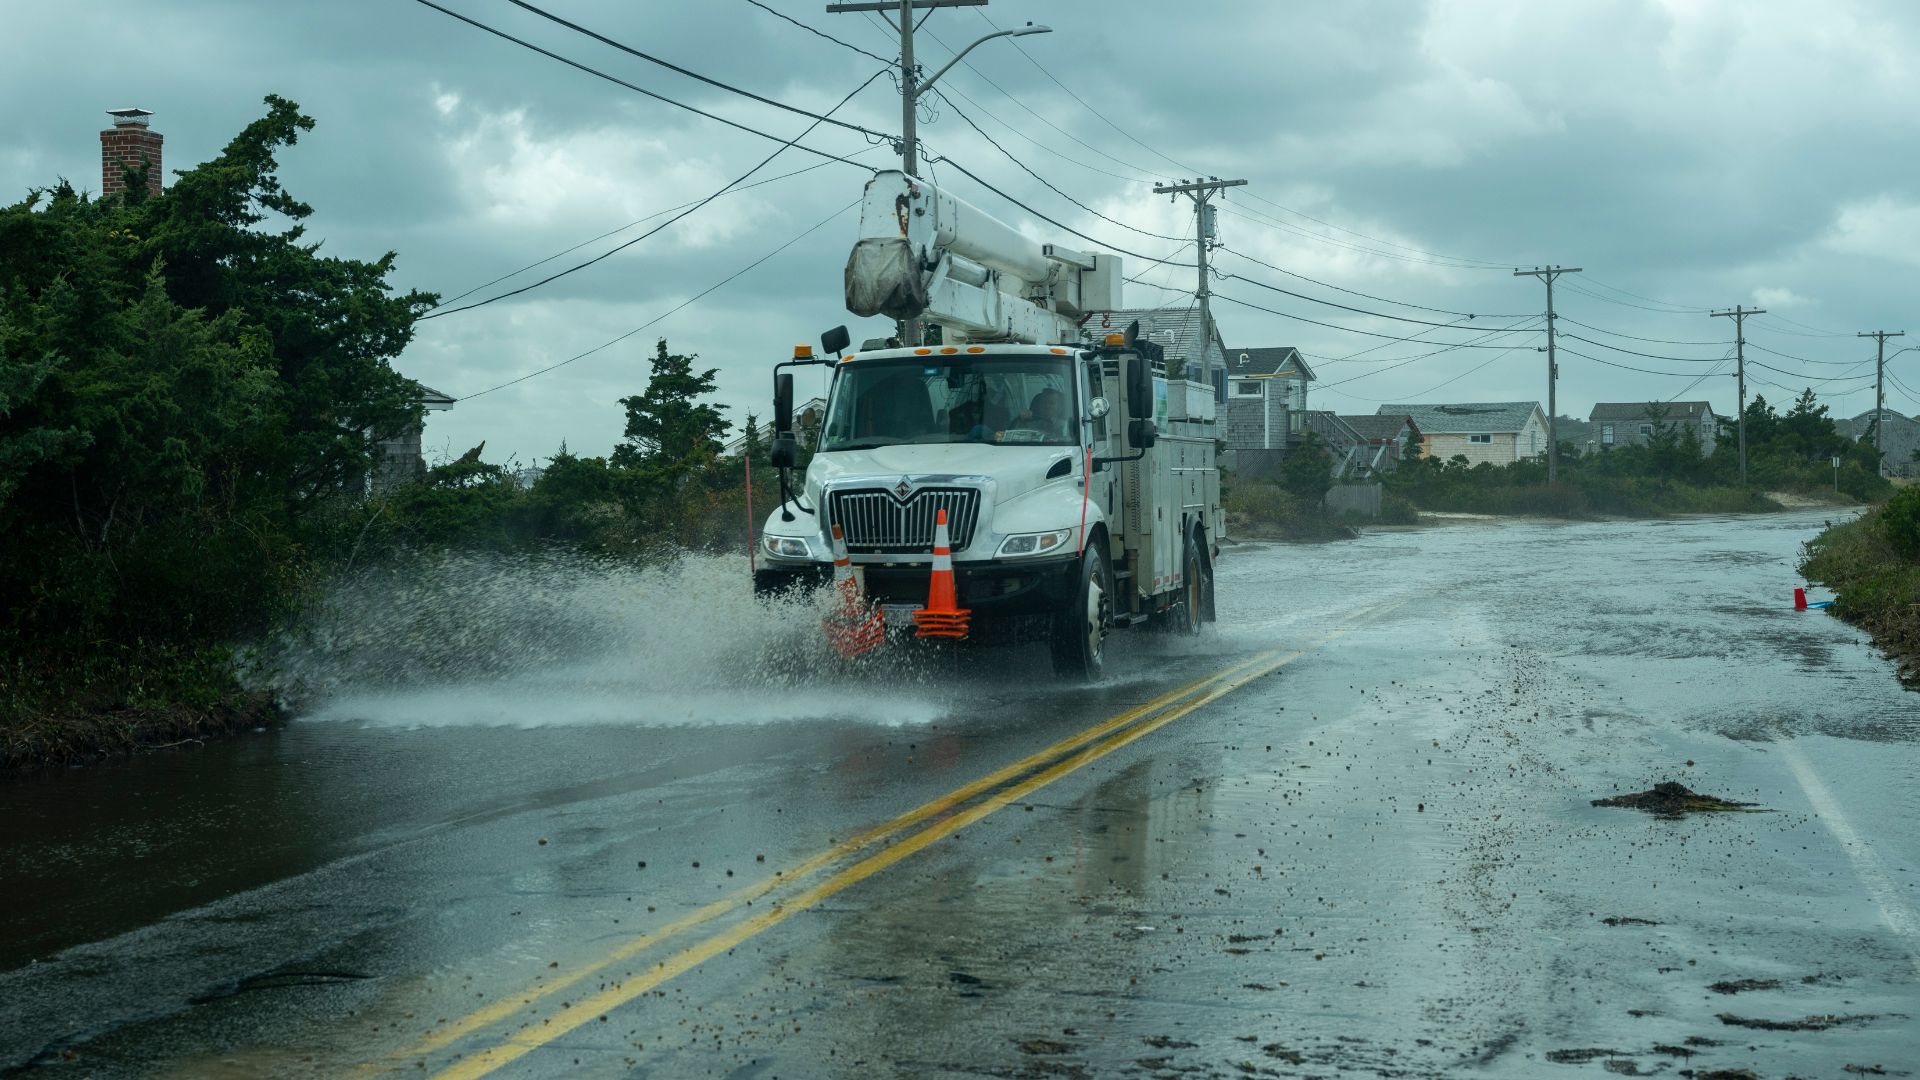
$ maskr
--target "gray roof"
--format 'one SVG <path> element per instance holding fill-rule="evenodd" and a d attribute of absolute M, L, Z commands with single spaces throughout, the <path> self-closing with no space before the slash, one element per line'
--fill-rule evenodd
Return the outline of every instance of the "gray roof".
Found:
<path fill-rule="evenodd" d="M 1717 415 L 1710 403 L 1703 401 L 1676 401 L 1672 402 L 1652 402 L 1596 403 L 1589 414 L 1588 421 L 1625 421 L 1649 419 L 1655 410 L 1664 410 L 1667 421 L 1695 420 L 1711 415 Z"/>
<path fill-rule="evenodd" d="M 1362 415 L 1342 415 L 1338 418 L 1351 427 L 1362 437 L 1371 440 L 1381 440 L 1398 437 L 1402 431 L 1406 430 L 1412 419 L 1408 414 L 1390 414 Z"/>
<path fill-rule="evenodd" d="M 457 399 L 417 381 L 416 385 L 420 391 L 420 401 L 426 405 L 452 405 Z"/>
<path fill-rule="evenodd" d="M 1409 416 L 1425 434 L 1490 433 L 1520 432 L 1535 413 L 1544 414 L 1537 402 L 1518 402 L 1441 404 L 1390 404 L 1379 406 L 1375 415 L 1386 416 L 1398 414 Z"/>
<path fill-rule="evenodd" d="M 1289 347 L 1252 347 L 1227 350 L 1227 369 L 1230 376 L 1272 375 L 1282 371 L 1298 372 L 1309 382 L 1317 377 L 1297 348 Z"/>
<path fill-rule="evenodd" d="M 1140 335 L 1165 347 L 1168 360 L 1182 360 L 1197 363 L 1200 358 L 1201 318 L 1196 305 L 1182 308 L 1140 309 L 1122 309 L 1089 315 L 1081 324 L 1083 339 L 1097 344 L 1107 333 L 1124 332 L 1127 326 L 1137 319 L 1141 325 Z M 1213 325 L 1211 357 L 1214 363 L 1224 365 L 1225 353 L 1217 322 Z"/>
<path fill-rule="evenodd" d="M 1875 410 L 1870 409 L 1850 419 L 1838 421 L 1838 426 L 1856 440 L 1864 438 L 1873 425 Z M 1906 416 L 1892 409 L 1884 409 L 1884 425 L 1888 433 L 1920 427 L 1920 421 Z"/>

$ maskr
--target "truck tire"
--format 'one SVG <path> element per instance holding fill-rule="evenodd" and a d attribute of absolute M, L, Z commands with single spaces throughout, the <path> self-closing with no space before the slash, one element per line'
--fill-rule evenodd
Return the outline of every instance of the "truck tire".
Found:
<path fill-rule="evenodd" d="M 1070 680 L 1092 682 L 1101 677 L 1104 667 L 1104 645 L 1113 612 L 1112 580 L 1105 555 L 1098 545 L 1088 546 L 1081 559 L 1077 585 L 1064 607 L 1055 614 L 1051 637 L 1051 651 L 1055 674 Z"/>
<path fill-rule="evenodd" d="M 1211 623 L 1217 621 L 1215 582 L 1214 577 L 1213 553 L 1206 542 L 1204 530 L 1196 526 L 1189 540 L 1199 555 L 1202 579 L 1202 591 L 1199 623 Z"/>
<path fill-rule="evenodd" d="M 1211 607 L 1211 583 L 1201 551 L 1197 530 L 1189 530 L 1183 541 L 1181 589 L 1173 605 L 1167 612 L 1166 627 L 1170 632 L 1180 635 L 1195 635 L 1199 633 L 1204 618 Z"/>

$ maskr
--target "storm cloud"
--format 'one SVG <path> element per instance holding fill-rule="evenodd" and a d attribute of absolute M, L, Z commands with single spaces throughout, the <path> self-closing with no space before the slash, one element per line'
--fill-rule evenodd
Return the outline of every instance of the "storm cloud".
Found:
<path fill-rule="evenodd" d="M 1559 392 L 1563 413 L 1601 400 L 1733 399 L 1729 325 L 1706 308 L 1759 304 L 1752 355 L 1773 367 L 1829 380 L 1815 385 L 1837 414 L 1872 406 L 1871 345 L 1855 331 L 1905 327 L 1920 253 L 1919 9 L 1908 3 L 1458 0 L 1279 5 L 1268 0 L 1169 6 L 1143 0 L 996 0 L 987 8 L 936 11 L 919 40 L 929 70 L 994 25 L 1043 22 L 1055 32 L 982 46 L 921 117 L 929 150 L 1113 248 L 1190 261 L 1191 210 L 1150 192 L 1153 182 L 1203 174 L 1246 178 L 1222 216 L 1219 295 L 1349 328 L 1315 326 L 1227 301 L 1215 304 L 1229 347 L 1298 345 L 1317 366 L 1312 406 L 1370 413 L 1377 402 L 1545 399 L 1539 333 L 1496 340 L 1513 350 L 1457 349 L 1394 367 L 1396 359 L 1471 338 L 1314 304 L 1254 284 L 1257 281 L 1375 311 L 1451 322 L 1455 317 L 1338 293 L 1257 263 L 1395 301 L 1478 315 L 1467 327 L 1514 326 L 1544 307 L 1540 283 L 1510 270 L 1549 262 L 1586 268 L 1561 282 L 1563 330 L 1662 359 L 1564 342 L 1580 354 L 1687 378 L 1648 374 L 1565 354 Z M 15 6 L 0 48 L 0 177 L 13 199 L 63 177 L 98 185 L 98 132 L 105 109 L 138 105 L 155 111 L 169 169 L 203 161 L 279 94 L 319 122 L 283 159 L 282 175 L 317 210 L 309 234 L 342 256 L 398 252 L 401 285 L 451 295 L 711 192 L 764 158 L 775 144 L 638 95 L 404 0 Z M 658 317 L 847 206 L 858 196 L 866 165 L 887 167 L 893 152 L 857 133 L 822 127 L 804 141 L 859 164 L 832 163 L 719 200 L 597 265 L 501 303 L 423 323 L 397 366 L 455 397 L 569 359 Z M 487 441 L 489 460 L 604 452 L 619 438 L 619 398 L 643 388 L 655 336 L 717 368 L 730 417 L 766 411 L 768 365 L 826 327 L 853 323 L 854 340 L 885 332 L 844 312 L 839 275 L 855 223 L 851 210 L 676 315 L 568 366 L 461 403 L 428 428 L 430 453 Z M 554 0 L 553 11 L 671 61 L 815 112 L 831 106 L 882 65 L 740 1 Z M 789 138 L 809 122 L 651 66 L 496 0 L 446 0 L 449 7 L 660 93 Z M 1128 258 L 1129 304 L 1190 304 L 1194 272 Z M 877 19 L 769 1 L 819 30 L 890 57 L 896 50 Z M 881 77 L 835 115 L 880 132 L 900 125 L 895 84 Z M 931 174 L 967 198 L 1051 238 L 1057 230 L 937 163 Z M 1897 358 L 1890 408 L 1920 412 L 1920 353 Z M 1758 368 L 1752 388 L 1771 400 L 1812 380 Z M 590 244 L 541 268 L 549 272 L 624 241 L 660 219 Z M 1083 207 L 1047 189 L 972 130 L 961 113 Z M 756 180 L 821 160 L 791 149 Z M 1415 344 L 1383 343 L 1350 331 L 1421 335 Z"/>

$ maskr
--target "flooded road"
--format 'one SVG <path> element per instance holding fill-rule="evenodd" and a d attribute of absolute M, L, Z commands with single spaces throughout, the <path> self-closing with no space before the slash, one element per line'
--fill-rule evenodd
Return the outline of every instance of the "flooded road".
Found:
<path fill-rule="evenodd" d="M 887 665 L 846 677 L 762 659 L 808 618 L 725 599 L 739 567 L 687 582 L 668 608 L 621 606 L 638 583 L 575 581 L 537 603 L 501 603 L 496 622 L 564 611 L 607 646 L 584 657 L 555 642 L 483 671 L 406 663 L 373 677 L 356 659 L 302 719 L 237 741 L 8 783 L 0 801 L 0 1069 L 73 1076 L 1482 1076 L 1631 1075 L 1807 1077 L 1920 1074 L 1920 704 L 1857 632 L 1822 613 L 1791 610 L 1794 557 L 1823 514 L 1649 523 L 1485 524 L 1383 534 L 1323 547 L 1238 545 L 1220 560 L 1218 629 L 1194 641 L 1120 635 L 1104 686 L 1062 690 L 1029 658 L 1005 653 Z M 1666 782 L 1748 806 L 1671 817 L 1592 804 Z M 438 629 L 468 653 L 498 647 Z M 376 633 L 354 648 L 392 659 Z"/>

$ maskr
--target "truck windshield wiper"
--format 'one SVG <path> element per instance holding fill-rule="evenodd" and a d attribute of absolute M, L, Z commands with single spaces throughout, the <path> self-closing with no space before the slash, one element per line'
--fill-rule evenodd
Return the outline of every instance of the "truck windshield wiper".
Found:
<path fill-rule="evenodd" d="M 833 452 L 844 451 L 857 451 L 874 449 L 900 444 L 899 440 L 884 440 L 882 441 L 871 441 L 851 443 L 834 446 L 828 449 Z"/>

